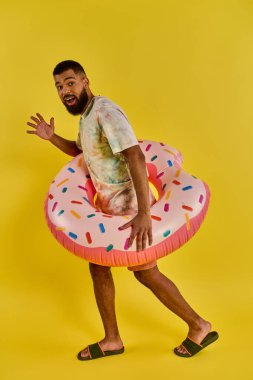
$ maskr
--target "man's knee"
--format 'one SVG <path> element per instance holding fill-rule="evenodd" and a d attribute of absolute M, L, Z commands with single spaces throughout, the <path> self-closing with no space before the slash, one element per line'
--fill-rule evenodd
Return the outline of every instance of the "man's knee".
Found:
<path fill-rule="evenodd" d="M 144 270 L 134 271 L 134 275 L 137 280 L 143 284 L 146 285 L 149 283 L 150 279 L 154 277 L 159 271 L 158 266 L 157 268 L 157 264 L 155 267 L 148 269 Z"/>
<path fill-rule="evenodd" d="M 105 275 L 111 272 L 111 267 L 105 266 L 100 265 L 96 264 L 90 262 L 89 265 L 90 272 L 92 276 L 92 277 L 97 276 Z"/>

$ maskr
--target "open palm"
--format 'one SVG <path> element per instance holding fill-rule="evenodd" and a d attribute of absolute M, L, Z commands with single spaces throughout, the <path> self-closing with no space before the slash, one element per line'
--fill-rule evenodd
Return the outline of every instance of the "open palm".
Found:
<path fill-rule="evenodd" d="M 29 122 L 26 124 L 34 128 L 36 130 L 27 130 L 26 132 L 31 134 L 35 134 L 41 138 L 44 139 L 48 140 L 53 136 L 54 132 L 54 120 L 53 116 L 50 120 L 50 124 L 47 124 L 43 117 L 38 113 L 36 113 L 37 117 L 31 116 L 31 118 L 36 124 Z"/>

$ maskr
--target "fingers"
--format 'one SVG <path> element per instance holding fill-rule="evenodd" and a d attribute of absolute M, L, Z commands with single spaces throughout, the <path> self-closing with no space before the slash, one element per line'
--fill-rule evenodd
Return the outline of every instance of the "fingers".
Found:
<path fill-rule="evenodd" d="M 127 228 L 130 226 L 132 221 L 129 222 L 123 225 L 118 228 L 120 230 Z"/>
<path fill-rule="evenodd" d="M 136 236 L 136 251 L 141 251 L 146 249 L 147 247 L 147 238 L 149 241 L 149 245 L 153 244 L 152 243 L 152 230 L 145 231 L 141 230 L 138 232 L 133 230 L 131 234 L 129 239 L 129 243 L 128 247 L 130 247 L 132 244 Z"/>
<path fill-rule="evenodd" d="M 145 250 L 146 248 L 147 235 L 145 232 L 142 237 L 142 249 Z"/>
<path fill-rule="evenodd" d="M 26 124 L 34 128 L 37 128 L 37 125 L 33 124 L 29 122 L 26 123 Z"/>
<path fill-rule="evenodd" d="M 38 124 L 41 122 L 39 119 L 33 116 L 29 117 Z"/>
<path fill-rule="evenodd" d="M 29 134 L 37 134 L 37 132 L 35 131 L 27 130 L 26 132 Z"/>
<path fill-rule="evenodd" d="M 143 250 L 146 249 L 146 242 L 147 236 L 146 238 L 146 233 L 142 231 L 136 232 L 133 230 L 129 238 L 129 241 L 128 246 L 129 248 L 132 244 L 136 236 L 136 251 L 138 251 L 138 252 Z"/>
<path fill-rule="evenodd" d="M 149 244 L 150 245 L 152 245 L 153 241 L 152 233 L 152 229 L 150 228 L 148 232 Z"/>
<path fill-rule="evenodd" d="M 42 117 L 43 116 L 38 113 L 35 114 L 38 116 L 38 117 L 41 123 L 41 121 L 44 121 L 44 118 Z"/>
<path fill-rule="evenodd" d="M 50 120 L 50 125 L 52 129 L 54 126 L 54 119 L 53 116 Z"/>
<path fill-rule="evenodd" d="M 151 245 L 153 241 L 152 236 L 152 226 L 149 225 L 143 226 L 143 223 L 139 222 L 137 217 L 136 217 L 124 225 L 119 227 L 120 228 L 117 229 L 122 230 L 129 227 L 131 225 L 132 229 L 128 242 L 128 249 L 132 244 L 135 238 L 136 238 L 136 251 L 141 251 L 146 249 L 147 244 L 147 240 L 149 241 L 149 245 Z"/>
<path fill-rule="evenodd" d="M 140 232 L 137 236 L 136 241 L 136 249 L 137 251 L 141 251 L 142 249 L 142 235 Z"/>
<path fill-rule="evenodd" d="M 37 123 L 37 125 L 27 122 L 27 124 L 31 126 L 36 128 L 38 124 L 39 124 L 44 121 L 45 121 L 43 117 L 38 113 L 36 113 L 37 117 L 37 118 L 34 116 L 30 116 L 30 117 L 33 121 Z M 51 125 L 51 119 L 53 123 L 53 121 L 51 117 L 50 123 Z"/>

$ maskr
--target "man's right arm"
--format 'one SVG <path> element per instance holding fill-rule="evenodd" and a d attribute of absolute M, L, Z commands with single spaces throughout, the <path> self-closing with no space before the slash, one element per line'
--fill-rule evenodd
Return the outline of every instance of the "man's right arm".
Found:
<path fill-rule="evenodd" d="M 50 142 L 62 151 L 67 154 L 74 157 L 75 156 L 76 156 L 82 152 L 77 146 L 75 141 L 73 141 L 67 140 L 60 136 L 54 133 L 50 139 L 49 140 Z"/>
<path fill-rule="evenodd" d="M 37 117 L 31 116 L 31 118 L 35 123 L 27 122 L 27 126 L 28 125 L 34 128 L 34 130 L 27 130 L 27 133 L 31 134 L 35 134 L 41 138 L 49 141 L 58 148 L 65 153 L 69 155 L 74 157 L 82 152 L 78 147 L 75 141 L 67 140 L 58 135 L 54 133 L 54 118 L 50 118 L 50 124 L 47 124 L 43 117 L 37 112 Z"/>

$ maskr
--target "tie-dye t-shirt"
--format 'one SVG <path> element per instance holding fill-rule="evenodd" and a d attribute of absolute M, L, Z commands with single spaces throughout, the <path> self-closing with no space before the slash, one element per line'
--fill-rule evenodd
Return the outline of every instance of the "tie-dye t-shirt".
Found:
<path fill-rule="evenodd" d="M 79 131 L 76 143 L 79 149 L 83 151 L 84 158 L 90 174 L 92 181 L 97 192 L 96 207 L 105 213 L 115 215 L 136 214 L 138 210 L 138 204 L 136 194 L 127 161 L 121 151 L 138 144 L 136 137 L 124 111 L 116 104 L 106 97 L 102 96 L 94 96 L 88 107 L 80 118 L 79 127 Z M 155 199 L 150 189 L 150 204 L 154 203 Z"/>

